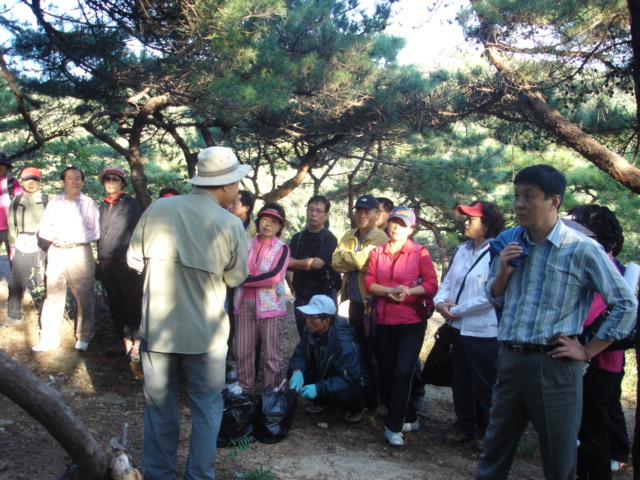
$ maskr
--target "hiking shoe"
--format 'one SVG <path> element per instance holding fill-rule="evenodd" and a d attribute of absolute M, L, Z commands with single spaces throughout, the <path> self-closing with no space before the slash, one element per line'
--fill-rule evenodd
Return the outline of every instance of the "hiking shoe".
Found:
<path fill-rule="evenodd" d="M 361 421 L 361 420 L 363 416 L 363 410 L 360 410 L 355 412 L 351 412 L 347 411 L 344 416 L 344 419 L 346 423 L 351 424 L 355 424 Z"/>
<path fill-rule="evenodd" d="M 128 361 L 131 363 L 140 363 L 140 340 L 135 340 L 131 348 L 128 353 Z"/>
<path fill-rule="evenodd" d="M 58 348 L 60 344 L 59 345 L 59 341 L 45 340 L 41 339 L 38 344 L 32 347 L 32 351 L 37 353 L 41 353 Z"/>
<path fill-rule="evenodd" d="M 77 351 L 85 351 L 87 350 L 89 346 L 89 342 L 79 340 L 75 343 L 74 348 Z"/>
<path fill-rule="evenodd" d="M 10 328 L 15 326 L 21 323 L 22 319 L 7 317 L 6 320 L 1 323 L 0 324 L 0 328 Z"/>
<path fill-rule="evenodd" d="M 392 446 L 404 446 L 403 434 L 400 432 L 393 432 L 389 430 L 389 429 L 385 427 L 384 436 L 385 440 Z"/>
<path fill-rule="evenodd" d="M 461 432 L 454 432 L 443 437 L 442 442 L 446 445 L 456 445 L 472 441 L 474 436 L 465 434 Z"/>
<path fill-rule="evenodd" d="M 482 453 L 484 446 L 484 439 L 482 438 L 478 439 L 476 439 L 471 445 L 472 450 Z"/>
<path fill-rule="evenodd" d="M 304 412 L 308 414 L 319 414 L 323 412 L 328 409 L 331 405 L 331 403 L 324 404 L 324 405 L 314 403 L 310 403 L 305 409 Z"/>
<path fill-rule="evenodd" d="M 402 433 L 415 432 L 419 430 L 420 426 L 418 419 L 417 421 L 404 423 L 402 429 Z"/>

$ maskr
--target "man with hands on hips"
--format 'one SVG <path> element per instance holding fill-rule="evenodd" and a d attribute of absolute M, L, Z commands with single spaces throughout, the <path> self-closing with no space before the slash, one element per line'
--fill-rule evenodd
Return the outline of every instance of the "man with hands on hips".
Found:
<path fill-rule="evenodd" d="M 582 401 L 582 374 L 584 363 L 608 346 L 612 341 L 626 336 L 634 323 L 637 301 L 601 247 L 584 235 L 566 226 L 558 217 L 567 181 L 560 172 L 548 165 L 534 165 L 521 170 L 514 179 L 514 209 L 519 226 L 505 231 L 492 244 L 492 250 L 499 250 L 499 257 L 493 258 L 489 277 L 484 288 L 491 303 L 502 311 L 498 326 L 498 339 L 501 343 L 498 364 L 498 379 L 494 387 L 490 419 L 477 469 L 477 479 L 506 480 L 515 455 L 519 440 L 530 420 L 537 431 L 545 478 L 557 480 L 571 480 L 575 479 L 576 443 L 580 421 Z M 574 338 L 581 332 L 595 292 L 599 292 L 612 311 L 593 339 L 584 347 Z"/>

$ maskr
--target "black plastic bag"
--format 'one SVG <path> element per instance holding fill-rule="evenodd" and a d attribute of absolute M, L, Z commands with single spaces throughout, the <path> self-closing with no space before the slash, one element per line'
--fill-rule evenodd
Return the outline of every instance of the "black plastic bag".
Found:
<path fill-rule="evenodd" d="M 269 392 L 260 394 L 254 424 L 253 436 L 262 443 L 271 444 L 279 442 L 285 438 L 291 426 L 293 417 L 297 404 L 297 393 L 294 389 L 285 391 Z"/>
<path fill-rule="evenodd" d="M 460 331 L 448 323 L 444 323 L 436 332 L 435 337 L 435 343 L 427 357 L 421 374 L 421 378 L 424 384 L 428 384 L 436 386 L 451 386 L 452 370 L 452 362 L 453 358 L 452 351 L 452 346 Z"/>
<path fill-rule="evenodd" d="M 222 393 L 224 404 L 222 419 L 217 441 L 217 447 L 225 447 L 235 440 L 251 436 L 253 432 L 253 424 L 257 403 L 253 395 L 248 393 L 232 394 L 228 389 L 224 389 Z"/>

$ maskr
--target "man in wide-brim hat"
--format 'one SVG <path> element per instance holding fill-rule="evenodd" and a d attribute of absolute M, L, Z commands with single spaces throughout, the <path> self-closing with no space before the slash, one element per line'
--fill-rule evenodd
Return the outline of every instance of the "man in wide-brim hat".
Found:
<path fill-rule="evenodd" d="M 177 402 L 181 371 L 186 377 L 186 391 L 190 400 L 192 423 L 189 457 L 183 474 L 185 478 L 214 479 L 215 446 L 223 409 L 221 392 L 224 385 L 229 322 L 224 306 L 227 287 L 236 287 L 248 277 L 246 240 L 242 221 L 226 210 L 239 191 L 239 182 L 250 170 L 249 166 L 240 164 L 231 148 L 215 146 L 204 149 L 198 155 L 197 175 L 188 181 L 195 187 L 189 194 L 160 199 L 154 202 L 143 215 L 134 232 L 128 252 L 128 265 L 144 274 L 144 286 L 141 329 L 141 358 L 144 371 L 145 414 L 144 419 L 145 428 L 142 461 L 145 478 L 173 478 L 176 472 L 176 456 L 180 427 Z"/>

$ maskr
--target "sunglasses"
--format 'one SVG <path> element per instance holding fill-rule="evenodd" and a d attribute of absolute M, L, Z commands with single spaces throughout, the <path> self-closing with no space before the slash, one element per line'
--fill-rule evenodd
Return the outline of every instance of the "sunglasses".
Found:
<path fill-rule="evenodd" d="M 121 178 L 118 176 L 105 176 L 104 178 L 104 182 L 121 182 Z"/>

